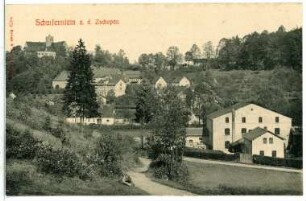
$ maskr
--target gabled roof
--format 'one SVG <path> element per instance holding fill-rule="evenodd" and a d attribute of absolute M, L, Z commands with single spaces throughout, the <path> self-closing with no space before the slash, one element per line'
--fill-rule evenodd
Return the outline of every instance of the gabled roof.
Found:
<path fill-rule="evenodd" d="M 266 133 L 269 133 L 283 140 L 285 139 L 281 137 L 280 136 L 273 133 L 265 129 L 258 127 L 256 128 L 245 134 L 244 134 L 243 138 L 247 139 L 247 140 L 251 141 L 257 138 Z"/>
<path fill-rule="evenodd" d="M 234 105 L 233 105 L 227 108 L 222 109 L 212 113 L 207 116 L 209 119 L 213 119 L 220 116 L 224 115 L 231 112 L 232 110 L 236 110 L 246 106 L 252 103 L 239 103 Z"/>
<path fill-rule="evenodd" d="M 46 48 L 46 43 L 44 42 L 26 42 L 25 47 L 26 50 L 29 51 L 44 51 Z"/>
<path fill-rule="evenodd" d="M 182 77 L 177 77 L 172 80 L 172 83 L 179 83 L 184 76 Z"/>
<path fill-rule="evenodd" d="M 104 105 L 103 107 L 98 109 L 98 111 L 101 115 L 101 117 L 107 117 L 109 118 L 114 117 L 114 107 L 111 105 Z"/>
<path fill-rule="evenodd" d="M 276 137 L 280 138 L 282 140 L 286 140 L 280 136 L 273 133 L 265 129 L 258 127 L 254 129 L 245 134 L 244 135 L 243 137 L 236 141 L 230 144 L 233 146 L 239 145 L 240 144 L 244 144 L 244 142 L 245 140 L 252 141 L 257 138 L 264 134 L 268 133 L 275 136 Z"/>
<path fill-rule="evenodd" d="M 66 47 L 67 45 L 65 41 L 55 42 L 52 43 L 50 47 L 47 48 L 45 42 L 33 42 L 28 41 L 25 45 L 25 50 L 28 51 L 35 51 L 33 52 L 42 51 L 55 51 L 55 52 L 59 51 L 61 47 L 67 48 Z"/>
<path fill-rule="evenodd" d="M 159 77 L 155 77 L 153 80 L 154 85 L 161 77 L 166 83 L 167 83 L 166 79 L 162 76 L 157 76 Z"/>
<path fill-rule="evenodd" d="M 141 78 L 141 72 L 140 71 L 136 71 L 129 70 L 122 72 L 129 78 Z"/>
<path fill-rule="evenodd" d="M 203 128 L 199 127 L 195 127 L 193 128 L 186 128 L 186 136 L 202 136 L 202 132 Z"/>
<path fill-rule="evenodd" d="M 121 74 L 121 71 L 119 69 L 115 68 L 98 67 L 97 67 L 95 67 L 93 68 L 94 78 L 102 78 L 106 76 L 112 75 Z"/>
<path fill-rule="evenodd" d="M 67 81 L 68 79 L 69 71 L 62 71 L 61 73 L 56 76 L 53 80 L 54 81 Z"/>
<path fill-rule="evenodd" d="M 125 82 L 122 76 L 120 75 L 113 74 L 115 75 L 111 75 L 110 78 L 110 79 L 105 80 L 101 80 L 93 84 L 96 84 L 94 85 L 105 86 L 115 86 L 121 79 L 124 83 Z"/>

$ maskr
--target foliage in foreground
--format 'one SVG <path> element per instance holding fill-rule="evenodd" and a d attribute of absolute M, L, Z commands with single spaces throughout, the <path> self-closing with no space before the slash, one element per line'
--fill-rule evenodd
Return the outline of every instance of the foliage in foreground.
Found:
<path fill-rule="evenodd" d="M 187 168 L 182 163 L 182 158 L 185 146 L 186 124 L 188 120 L 188 113 L 185 105 L 177 98 L 177 94 L 174 88 L 169 87 L 163 94 L 160 94 L 160 98 L 157 105 L 157 109 L 156 113 L 153 118 L 153 130 L 154 134 L 151 139 L 149 143 L 149 148 L 153 155 L 153 161 L 151 167 L 155 173 L 153 174 L 160 178 L 166 177 L 167 179 L 174 180 L 179 180 L 186 181 L 188 173 Z"/>
<path fill-rule="evenodd" d="M 73 152 L 69 150 L 64 148 L 62 149 L 56 150 L 50 146 L 48 146 L 42 145 L 38 150 L 36 158 L 36 160 L 38 167 L 42 172 L 50 174 L 53 174 L 59 177 L 67 176 L 69 177 L 73 177 L 77 176 L 81 178 L 86 178 L 86 173 L 82 170 L 86 170 L 85 165 L 82 164 L 80 157 Z"/>
<path fill-rule="evenodd" d="M 32 137 L 32 133 L 28 130 L 23 131 L 25 132 L 21 132 L 15 129 L 11 126 L 7 124 L 6 131 L 6 155 L 7 159 L 11 158 L 20 159 L 33 159 L 35 156 L 38 147 L 37 145 L 38 141 Z"/>

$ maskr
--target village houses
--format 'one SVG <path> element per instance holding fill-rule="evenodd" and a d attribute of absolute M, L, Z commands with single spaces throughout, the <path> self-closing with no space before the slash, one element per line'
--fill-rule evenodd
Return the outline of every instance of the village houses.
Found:
<path fill-rule="evenodd" d="M 292 119 L 281 114 L 251 103 L 240 103 L 213 113 L 207 116 L 207 126 L 209 138 L 208 143 L 213 150 L 219 150 L 229 154 L 229 148 L 232 143 L 243 142 L 247 143 L 252 142 L 252 154 L 260 154 L 266 156 L 270 156 L 274 155 L 270 149 L 277 152 L 275 156 L 283 156 L 282 151 L 278 151 L 288 145 L 289 134 L 292 124 Z M 275 143 L 271 143 L 269 149 L 265 149 L 267 142 L 271 137 Z M 262 146 L 258 145 L 258 141 L 262 141 Z M 284 143 L 279 143 L 280 139 Z M 276 135 L 278 139 L 274 139 Z"/>
<path fill-rule="evenodd" d="M 166 79 L 161 76 L 159 77 L 158 77 L 153 81 L 155 90 L 156 89 L 163 89 L 167 87 L 169 85 L 179 87 L 185 87 L 187 88 L 191 86 L 190 80 L 185 76 L 179 77 L 175 77 L 175 78 L 171 80 L 170 78 L 168 79 Z"/>

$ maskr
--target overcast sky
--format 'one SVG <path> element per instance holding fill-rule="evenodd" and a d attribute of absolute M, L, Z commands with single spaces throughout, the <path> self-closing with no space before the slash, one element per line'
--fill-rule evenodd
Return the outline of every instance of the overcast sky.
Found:
<path fill-rule="evenodd" d="M 26 41 L 44 41 L 46 35 L 50 34 L 54 36 L 54 41 L 66 41 L 69 46 L 74 46 L 80 37 L 84 40 L 88 50 L 93 51 L 96 44 L 100 44 L 102 49 L 106 49 L 112 52 L 118 52 L 119 48 L 125 51 L 131 62 L 136 61 L 141 53 L 155 53 L 160 51 L 165 53 L 168 47 L 174 45 L 178 46 L 182 54 L 188 51 L 195 42 L 202 49 L 203 42 L 212 41 L 215 46 L 221 38 L 230 37 L 237 35 L 242 36 L 254 31 L 261 32 L 264 30 L 275 31 L 282 24 L 288 30 L 302 26 L 302 5 L 285 3 L 281 4 L 268 4 L 155 4 L 139 5 L 135 4 L 129 5 L 22 5 L 8 5 L 6 8 L 6 49 L 9 49 L 10 42 L 8 36 L 12 36 L 14 46 L 15 45 L 24 45 Z M 73 26 L 35 26 L 36 19 L 43 20 L 76 20 L 77 25 Z M 96 19 L 119 20 L 119 24 L 110 26 L 106 25 L 79 25 L 79 20 L 84 20 L 84 24 L 89 18 L 93 24 Z M 8 27 L 10 19 L 13 23 L 12 28 Z M 10 28 L 13 30 L 13 36 L 9 32 Z"/>

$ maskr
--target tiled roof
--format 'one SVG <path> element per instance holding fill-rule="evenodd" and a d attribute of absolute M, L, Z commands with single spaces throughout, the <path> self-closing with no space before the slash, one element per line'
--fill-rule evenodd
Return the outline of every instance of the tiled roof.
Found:
<path fill-rule="evenodd" d="M 232 110 L 236 110 L 246 106 L 250 104 L 251 103 L 239 103 L 237 104 L 236 104 L 227 108 L 222 109 L 212 113 L 207 116 L 209 119 L 213 119 L 215 118 L 231 112 Z"/>
<path fill-rule="evenodd" d="M 258 127 L 254 129 L 244 135 L 243 138 L 244 138 L 251 141 L 266 133 L 269 133 L 283 140 L 285 139 L 281 137 L 280 136 L 273 133 L 265 129 Z"/>
<path fill-rule="evenodd" d="M 94 84 L 96 85 L 111 86 L 115 86 L 120 80 L 124 81 L 123 77 L 121 75 L 117 75 L 115 74 L 110 76 L 112 77 L 106 81 L 107 80 L 101 80 L 98 82 Z"/>
<path fill-rule="evenodd" d="M 94 67 L 93 69 L 94 77 L 97 78 L 102 78 L 106 76 L 111 75 L 121 74 L 121 71 L 119 69 L 115 68 L 98 67 Z"/>
<path fill-rule="evenodd" d="M 203 128 L 199 127 L 194 127 L 196 128 L 186 128 L 186 136 L 202 136 L 202 132 Z"/>
<path fill-rule="evenodd" d="M 140 71 L 136 71 L 128 70 L 123 72 L 124 74 L 125 75 L 129 78 L 140 78 L 141 76 L 141 72 Z"/>
<path fill-rule="evenodd" d="M 63 71 L 55 77 L 53 81 L 67 81 L 69 73 L 69 71 Z"/>
<path fill-rule="evenodd" d="M 114 106 L 110 105 L 105 105 L 101 108 L 98 109 L 100 110 L 98 110 L 101 116 L 102 117 L 106 117 L 111 118 L 109 117 L 114 117 Z"/>
<path fill-rule="evenodd" d="M 254 129 L 245 134 L 244 135 L 243 137 L 236 141 L 231 144 L 233 146 L 235 146 L 239 144 L 244 144 L 244 141 L 247 140 L 252 141 L 257 138 L 266 133 L 268 133 L 275 136 L 276 137 L 281 138 L 279 139 L 284 140 L 284 138 L 269 131 L 265 129 L 258 127 Z"/>
<path fill-rule="evenodd" d="M 25 50 L 28 51 L 35 51 L 33 52 L 42 51 L 46 51 L 44 50 L 51 51 L 56 51 L 54 52 L 60 51 L 61 46 L 62 47 L 66 48 L 66 42 L 64 41 L 57 42 L 53 42 L 50 47 L 46 48 L 46 43 L 44 42 L 31 42 L 27 41 L 25 45 Z"/>

